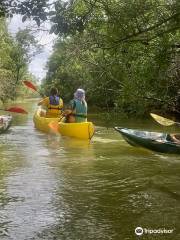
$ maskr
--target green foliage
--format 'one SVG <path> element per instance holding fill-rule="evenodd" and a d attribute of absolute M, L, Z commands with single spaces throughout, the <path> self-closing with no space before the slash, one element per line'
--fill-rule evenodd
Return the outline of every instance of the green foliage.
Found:
<path fill-rule="evenodd" d="M 120 0 L 122 1 L 110 0 L 87 1 L 77 0 L 66 3 L 58 1 L 56 5 L 56 17 L 50 18 L 56 26 L 56 31 L 64 35 L 64 38 L 59 39 L 55 45 L 53 54 L 48 63 L 48 73 L 44 84 L 48 86 L 54 84 L 58 86 L 62 94 L 66 99 L 70 98 L 77 87 L 83 87 L 86 89 L 89 103 L 95 105 L 106 108 L 108 111 L 112 107 L 118 111 L 122 111 L 128 114 L 144 115 L 153 109 L 162 109 L 162 111 L 170 111 L 175 109 L 177 92 L 180 86 L 179 81 L 180 73 L 179 69 L 180 9 L 179 1 L 168 2 L 162 1 Z M 78 24 L 77 21 L 81 22 L 81 29 Z"/>
<path fill-rule="evenodd" d="M 55 46 L 54 49 L 56 49 L 50 59 L 48 64 L 49 66 L 49 70 L 47 76 L 45 87 L 47 89 L 49 89 L 49 86 L 54 85 L 59 89 L 60 95 L 62 95 L 65 100 L 68 101 L 73 95 L 73 93 L 77 87 L 85 87 L 85 83 L 87 80 L 85 79 L 87 76 L 85 72 L 85 69 L 83 70 L 81 64 L 79 63 L 79 59 L 73 58 L 74 54 L 74 53 L 70 51 L 73 50 L 68 48 L 71 40 L 67 40 L 67 42 L 66 42 L 59 40 Z"/>
<path fill-rule="evenodd" d="M 40 26 L 41 22 L 47 20 L 47 14 L 46 7 L 48 10 L 49 5 L 47 0 L 24 0 L 20 1 L 14 0 L 1 0 L 0 5 L 0 17 L 5 15 L 9 17 L 11 17 L 15 14 L 21 14 L 22 16 L 22 20 L 23 22 L 30 18 L 32 18 L 35 22 L 36 20 L 37 25 Z"/>
<path fill-rule="evenodd" d="M 84 87 L 87 93 L 89 103 L 95 105 L 105 108 L 109 110 L 112 108 L 123 111 L 129 114 L 143 115 L 152 110 L 157 109 L 161 109 L 164 111 L 170 111 L 175 110 L 177 93 L 180 86 L 179 80 L 180 74 L 179 70 L 180 26 L 180 5 L 179 1 L 159 1 L 123 0 L 119 1 L 113 0 L 78 0 L 65 3 L 58 1 L 55 14 L 50 20 L 55 23 L 56 33 L 65 36 L 60 38 L 54 48 L 54 52 L 49 61 L 47 66 L 48 70 L 47 78 L 45 82 L 47 86 L 54 84 L 58 85 L 63 95 L 67 98 L 72 95 L 76 87 Z"/>
<path fill-rule="evenodd" d="M 17 85 L 22 78 L 25 73 L 26 75 L 28 63 L 30 63 L 32 59 L 32 58 L 35 54 L 39 53 L 40 47 L 29 29 L 24 29 L 26 30 L 22 30 L 18 31 L 15 37 L 13 45 L 14 45 L 13 51 L 12 51 L 10 55 L 11 59 L 10 69 L 12 70 L 16 79 L 16 83 Z"/>
<path fill-rule="evenodd" d="M 5 19 L 0 18 L 0 99 L 3 103 L 9 100 L 13 100 L 17 97 L 17 93 L 19 93 L 20 86 L 22 85 L 21 80 L 28 75 L 28 64 L 31 59 L 31 57 L 34 53 L 32 47 L 34 48 L 36 47 L 36 43 L 33 36 L 30 34 L 29 30 L 24 30 L 17 33 L 15 38 L 12 38 L 8 32 Z"/>
<path fill-rule="evenodd" d="M 54 51 L 47 65 L 48 72 L 47 77 L 44 82 L 43 88 L 48 90 L 51 85 L 57 85 L 61 94 L 66 100 L 70 99 L 77 87 L 83 87 L 87 92 L 88 102 L 110 111 L 111 108 L 131 114 L 143 115 L 152 110 L 159 109 L 166 111 L 176 110 L 177 94 L 180 87 L 179 53 L 180 45 L 180 0 L 174 0 L 170 1 L 164 0 L 80 0 L 72 0 L 68 1 L 60 0 L 56 0 L 51 3 L 45 0 L 24 0 L 16 4 L 14 0 L 9 5 L 7 0 L 3 0 L 1 5 L 6 13 L 13 14 L 14 12 L 22 14 L 22 20 L 24 21 L 28 18 L 33 18 L 39 26 L 42 21 L 50 20 L 52 25 L 51 32 L 59 35 L 59 39 L 54 47 Z"/>

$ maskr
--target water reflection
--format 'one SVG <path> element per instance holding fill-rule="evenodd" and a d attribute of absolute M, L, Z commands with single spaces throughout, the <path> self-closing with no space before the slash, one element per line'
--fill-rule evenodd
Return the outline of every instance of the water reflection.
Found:
<path fill-rule="evenodd" d="M 166 227 L 175 229 L 175 234 L 171 239 L 179 239 L 180 199 L 179 183 L 180 159 L 179 155 L 169 155 L 159 154 L 130 146 L 112 128 L 96 127 L 96 134 L 91 142 L 42 133 L 34 129 L 32 122 L 32 116 L 35 106 L 29 103 L 24 105 L 31 113 L 26 117 L 14 116 L 14 124 L 8 134 L 1 135 L 0 154 L 0 240 L 31 240 L 50 239 L 67 240 L 88 239 L 104 240 L 135 239 L 134 231 L 135 227 L 140 226 L 152 228 Z M 133 127 L 133 122 L 128 122 L 129 127 Z M 163 235 L 157 239 L 165 239 Z M 143 127 L 139 123 L 139 128 Z M 124 122 L 118 125 L 126 124 Z"/>
<path fill-rule="evenodd" d="M 51 225 L 55 222 L 56 215 L 51 204 L 50 204 L 53 196 L 56 183 L 53 173 L 48 165 L 49 153 L 47 148 L 43 147 L 42 142 L 45 136 L 35 131 L 32 124 L 32 118 L 22 118 L 20 122 L 19 122 L 17 117 L 13 124 L 18 122 L 19 126 L 13 126 L 7 136 L 2 135 L 4 142 L 4 147 L 0 154 L 2 159 L 5 151 L 6 157 L 4 163 L 9 171 L 4 172 L 0 183 L 3 184 L 5 203 L 0 210 L 1 218 L 1 238 L 10 239 L 17 239 L 22 240 L 31 238 L 35 232 L 39 232 L 44 228 Z"/>

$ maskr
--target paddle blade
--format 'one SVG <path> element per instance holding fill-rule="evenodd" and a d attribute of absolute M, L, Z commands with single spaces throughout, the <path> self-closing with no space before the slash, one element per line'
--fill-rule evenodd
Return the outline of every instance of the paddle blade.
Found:
<path fill-rule="evenodd" d="M 160 124 L 164 126 L 170 126 L 174 124 L 176 124 L 176 122 L 174 122 L 174 121 L 163 117 L 153 113 L 150 113 L 151 116 Z"/>
<path fill-rule="evenodd" d="M 11 107 L 7 109 L 4 109 L 4 111 L 12 112 L 17 113 L 24 114 L 28 114 L 28 112 L 22 108 L 20 107 Z"/>
<path fill-rule="evenodd" d="M 37 91 L 37 87 L 32 83 L 29 81 L 23 81 L 23 82 L 27 87 L 33 89 L 31 90 Z"/>
<path fill-rule="evenodd" d="M 54 133 L 58 133 L 59 131 L 58 132 L 59 128 L 59 125 L 57 121 L 53 121 L 48 124 L 48 125 L 50 128 Z"/>

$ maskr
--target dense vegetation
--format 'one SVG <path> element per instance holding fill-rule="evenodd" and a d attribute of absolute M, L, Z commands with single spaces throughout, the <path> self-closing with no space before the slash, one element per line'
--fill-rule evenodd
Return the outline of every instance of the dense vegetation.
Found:
<path fill-rule="evenodd" d="M 25 94 L 25 87 L 24 89 L 21 81 L 25 79 L 34 79 L 28 71 L 28 64 L 31 60 L 31 56 L 37 51 L 37 44 L 34 38 L 30 33 L 30 30 L 22 30 L 18 32 L 14 38 L 8 33 L 7 25 L 4 18 L 0 18 L 0 100 L 3 104 L 9 100 L 14 100 L 18 96 Z"/>
<path fill-rule="evenodd" d="M 1 8 L 3 12 L 9 15 L 16 13 L 21 13 L 23 21 L 31 17 L 36 21 L 38 26 L 44 21 L 49 20 L 52 25 L 51 31 L 59 36 L 54 48 L 53 53 L 49 60 L 47 67 L 48 72 L 43 87 L 47 89 L 54 84 L 59 88 L 62 96 L 65 100 L 69 100 L 72 96 L 74 90 L 78 87 L 83 87 L 87 92 L 87 96 L 89 104 L 98 106 L 107 110 L 113 109 L 130 114 L 144 115 L 145 113 L 155 109 L 163 111 L 178 111 L 177 100 L 180 87 L 180 4 L 180 0 L 83 0 L 59 1 L 33 0 L 16 2 L 16 0 L 9 1 L 3 0 Z"/>
<path fill-rule="evenodd" d="M 59 2 L 56 6 L 56 16 L 53 17 L 53 30 L 59 34 L 59 38 L 54 48 L 54 52 L 49 61 L 47 66 L 48 72 L 45 84 L 49 85 L 56 84 L 60 89 L 62 94 L 65 98 L 69 99 L 75 88 L 82 87 L 86 89 L 88 97 L 89 103 L 105 108 L 108 110 L 112 108 L 123 111 L 129 114 L 136 114 L 140 115 L 155 109 L 160 109 L 166 111 L 178 110 L 176 105 L 177 101 L 178 91 L 180 88 L 180 58 L 179 54 L 180 46 L 180 1 L 164 1 L 160 0 L 156 1 L 126 0 L 77 0 L 67 3 Z"/>

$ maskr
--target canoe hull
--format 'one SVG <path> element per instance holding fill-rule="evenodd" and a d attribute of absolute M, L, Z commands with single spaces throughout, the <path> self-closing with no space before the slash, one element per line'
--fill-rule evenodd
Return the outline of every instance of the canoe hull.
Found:
<path fill-rule="evenodd" d="M 137 147 L 141 147 L 154 151 L 163 153 L 167 153 L 180 154 L 180 145 L 171 141 L 167 140 L 168 134 L 166 133 L 150 132 L 124 128 L 115 127 L 115 130 L 118 131 L 129 144 Z"/>
<path fill-rule="evenodd" d="M 51 130 L 48 125 L 49 125 L 49 123 L 53 121 L 54 122 L 58 122 L 59 118 L 47 118 L 40 115 L 41 111 L 39 108 L 35 113 L 33 119 L 35 127 L 36 128 L 41 131 L 48 133 L 52 131 Z"/>
<path fill-rule="evenodd" d="M 86 140 L 87 139 L 91 139 L 93 137 L 94 133 L 94 126 L 92 122 L 88 122 L 74 123 L 66 123 L 60 122 L 59 124 L 59 128 L 58 130 L 61 135 L 66 136 L 82 139 Z"/>
<path fill-rule="evenodd" d="M 51 132 L 49 125 L 50 122 L 57 122 L 59 126 L 58 129 L 58 131 L 61 135 L 81 139 L 87 140 L 92 138 L 94 134 L 94 126 L 92 122 L 73 123 L 69 123 L 59 122 L 59 118 L 48 118 L 40 116 L 40 110 L 37 110 L 34 115 L 33 119 L 35 127 L 39 130 L 47 133 Z"/>

